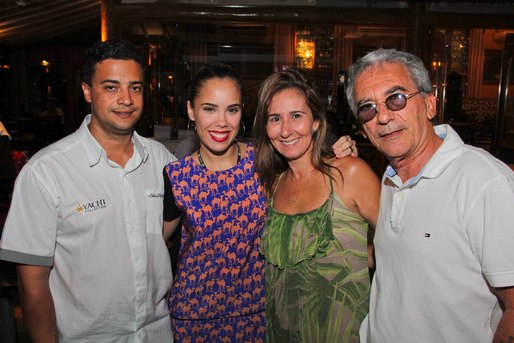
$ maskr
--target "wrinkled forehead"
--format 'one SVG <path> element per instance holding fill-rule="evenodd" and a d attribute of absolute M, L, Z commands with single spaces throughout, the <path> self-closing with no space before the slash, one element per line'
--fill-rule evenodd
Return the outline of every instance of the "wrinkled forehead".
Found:
<path fill-rule="evenodd" d="M 407 68 L 403 65 L 399 63 L 381 62 L 367 67 L 356 77 L 354 87 L 356 98 L 357 99 L 365 94 L 379 92 L 377 93 L 386 94 L 390 89 L 397 88 L 403 88 L 407 90 L 412 89 L 416 89 L 414 82 Z"/>

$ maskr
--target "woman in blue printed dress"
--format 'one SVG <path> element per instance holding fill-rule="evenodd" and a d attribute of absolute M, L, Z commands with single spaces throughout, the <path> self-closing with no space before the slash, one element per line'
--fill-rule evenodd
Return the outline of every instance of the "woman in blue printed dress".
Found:
<path fill-rule="evenodd" d="M 260 237 L 265 220 L 266 200 L 258 178 L 254 173 L 254 148 L 251 144 L 235 140 L 240 130 L 242 111 L 242 82 L 238 73 L 226 65 L 211 63 L 201 69 L 194 80 L 187 106 L 189 118 L 195 125 L 200 144 L 199 149 L 178 161 L 169 164 L 164 168 L 165 190 L 164 237 L 169 238 L 178 225 L 182 222 L 182 233 L 177 270 L 169 302 L 175 341 L 179 342 L 265 342 L 265 291 L 263 261 L 259 253 Z M 342 154 L 351 152 L 354 143 L 347 138 L 342 138 L 337 149 Z"/>

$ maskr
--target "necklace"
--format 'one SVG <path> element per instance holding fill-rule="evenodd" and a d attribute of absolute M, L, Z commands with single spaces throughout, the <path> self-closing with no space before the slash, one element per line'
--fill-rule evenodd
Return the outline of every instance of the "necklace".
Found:
<path fill-rule="evenodd" d="M 207 169 L 207 168 L 202 158 L 200 151 L 200 149 L 198 149 L 197 152 L 197 157 L 199 162 L 201 166 Z M 238 142 L 234 142 L 234 143 L 237 147 L 237 160 L 236 165 L 240 162 L 241 158 L 241 153 L 239 144 L 236 143 Z"/>

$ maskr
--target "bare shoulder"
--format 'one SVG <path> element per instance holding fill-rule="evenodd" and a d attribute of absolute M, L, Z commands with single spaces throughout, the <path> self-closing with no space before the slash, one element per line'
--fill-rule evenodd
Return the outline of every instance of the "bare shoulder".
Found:
<path fill-rule="evenodd" d="M 356 157 L 347 156 L 342 158 L 331 158 L 328 162 L 332 167 L 338 169 L 343 176 L 351 178 L 364 176 L 368 177 L 372 175 L 376 175 L 372 169 L 362 158 Z M 333 176 L 337 177 L 336 175 Z"/>
<path fill-rule="evenodd" d="M 380 180 L 373 170 L 363 159 L 355 157 L 346 157 L 338 159 L 333 159 L 327 162 L 339 171 L 331 173 L 336 182 L 335 191 L 349 210 L 359 214 L 369 223 L 373 226 L 375 226 L 378 213 L 380 189 Z"/>
<path fill-rule="evenodd" d="M 377 175 L 367 162 L 360 158 L 348 156 L 349 157 L 338 158 L 332 159 L 327 162 L 333 167 L 331 168 L 335 168 L 340 172 L 333 172 L 331 173 L 337 184 L 336 188 L 341 197 L 343 194 L 349 196 L 352 198 L 358 198 L 362 196 L 362 192 L 366 192 L 375 193 L 380 187 L 380 181 Z"/>

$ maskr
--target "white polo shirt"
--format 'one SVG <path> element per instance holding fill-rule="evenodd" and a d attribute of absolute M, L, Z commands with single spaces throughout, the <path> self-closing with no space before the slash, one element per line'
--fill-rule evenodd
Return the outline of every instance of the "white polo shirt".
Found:
<path fill-rule="evenodd" d="M 173 342 L 167 303 L 167 294 L 173 282 L 169 254 L 162 236 L 163 190 L 162 170 L 165 164 L 176 159 L 159 143 L 133 134 L 134 154 L 124 168 L 107 159 L 106 153 L 91 135 L 88 128 L 91 116 L 87 117 L 76 132 L 45 148 L 32 157 L 22 170 L 16 181 L 12 202 L 0 243 L 0 259 L 31 265 L 51 266 L 50 285 L 55 305 L 60 338 L 61 342 Z"/>
<path fill-rule="evenodd" d="M 377 343 L 394 343 L 491 342 L 502 312 L 496 297 L 489 288 L 488 283 L 493 287 L 514 286 L 514 173 L 506 165 L 483 150 L 464 144 L 456 132 L 446 124 L 434 127 L 438 135 L 444 137 L 443 143 L 419 175 L 403 183 L 392 168 L 388 168 L 382 182 L 382 188 L 379 219 L 375 237 L 376 269 L 372 286 L 368 328 L 364 322 L 361 333 L 367 333 L 368 338 L 361 337 L 362 341 Z"/>

